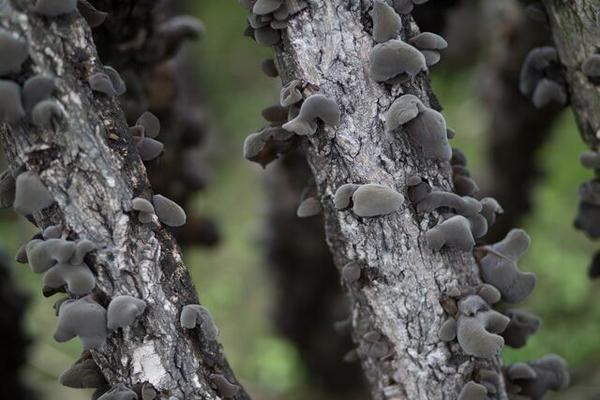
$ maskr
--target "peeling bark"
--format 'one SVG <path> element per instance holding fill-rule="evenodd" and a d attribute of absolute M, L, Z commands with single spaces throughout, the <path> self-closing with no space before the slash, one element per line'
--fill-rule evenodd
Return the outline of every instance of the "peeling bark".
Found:
<path fill-rule="evenodd" d="M 101 368 L 110 384 L 123 382 L 132 387 L 138 383 L 149 382 L 160 392 L 159 398 L 164 399 L 174 396 L 181 398 L 215 399 L 220 398 L 210 384 L 210 373 L 222 373 L 232 382 L 236 382 L 218 343 L 207 339 L 199 329 L 184 331 L 179 325 L 179 312 L 184 305 L 198 302 L 189 274 L 176 243 L 170 233 L 157 223 L 141 225 L 131 213 L 131 199 L 142 194 L 149 195 L 151 191 L 144 166 L 130 142 L 128 127 L 117 100 L 92 92 L 87 83 L 87 76 L 101 67 L 88 25 L 76 14 L 49 19 L 32 13 L 33 0 L 15 0 L 1 3 L 1 25 L 25 38 L 29 45 L 30 60 L 25 65 L 21 75 L 15 77 L 20 83 L 28 76 L 39 72 L 55 76 L 58 89 L 55 96 L 67 117 L 49 129 L 39 130 L 26 120 L 13 125 L 1 124 L 0 140 L 13 174 L 22 166 L 38 173 L 56 201 L 53 206 L 34 216 L 36 224 L 41 227 L 61 222 L 74 239 L 89 239 L 99 246 L 90 264 L 97 275 L 97 285 L 92 296 L 104 307 L 113 296 L 128 294 L 144 299 L 149 306 L 138 326 L 111 334 L 104 347 L 92 352 L 95 361 Z M 248 399 L 242 388 L 234 398 Z"/>
<path fill-rule="evenodd" d="M 293 79 L 302 79 L 318 88 L 320 93 L 333 97 L 342 109 L 342 122 L 336 129 L 322 128 L 306 141 L 306 154 L 319 192 L 325 215 L 327 240 L 338 269 L 352 260 L 362 265 L 362 277 L 358 286 L 347 287 L 352 305 L 352 318 L 358 353 L 367 376 L 374 399 L 420 399 L 435 400 L 455 397 L 465 383 L 483 366 L 500 372 L 501 361 L 498 357 L 490 361 L 478 360 L 464 355 L 455 343 L 449 346 L 439 341 L 438 330 L 445 317 L 440 301 L 443 292 L 453 287 L 461 287 L 480 283 L 478 268 L 472 254 L 451 249 L 434 253 L 425 244 L 424 232 L 437 222 L 439 215 L 419 216 L 408 200 L 399 212 L 380 218 L 357 218 L 351 212 L 334 210 L 333 197 L 338 187 L 345 183 L 375 183 L 387 185 L 406 195 L 406 179 L 413 174 L 420 174 L 436 187 L 452 191 L 449 165 L 428 161 L 409 142 L 406 137 L 390 135 L 384 131 L 382 116 L 400 92 L 396 86 L 392 91 L 371 79 L 368 63 L 369 52 L 374 44 L 371 38 L 370 1 L 352 2 L 338 0 L 306 1 L 306 7 L 300 7 L 304 2 L 292 1 L 292 9 L 302 9 L 290 17 L 288 28 L 283 36 L 283 44 L 276 47 L 277 62 L 285 84 Z M 402 87 L 405 92 L 415 94 L 427 104 L 437 108 L 437 102 L 431 93 L 427 76 L 422 74 L 414 81 Z M 390 353 L 380 359 L 369 355 L 370 343 L 364 337 L 370 330 L 382 334 L 390 348 Z M 418 29 L 409 16 L 405 16 L 402 37 L 414 34 Z M 507 398 L 502 383 L 497 398 Z"/>

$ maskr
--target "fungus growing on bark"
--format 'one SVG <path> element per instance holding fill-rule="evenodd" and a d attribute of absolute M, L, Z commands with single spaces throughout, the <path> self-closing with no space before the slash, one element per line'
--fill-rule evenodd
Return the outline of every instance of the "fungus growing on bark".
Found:
<path fill-rule="evenodd" d="M 525 363 L 521 362 L 517 362 L 508 366 L 506 369 L 507 377 L 508 375 L 509 380 L 513 381 L 519 379 L 534 379 L 537 375 L 535 371 L 532 367 Z"/>
<path fill-rule="evenodd" d="M 142 400 L 154 400 L 157 396 L 158 394 L 154 388 L 150 383 L 146 382 L 142 385 L 141 392 L 141 394 Z"/>
<path fill-rule="evenodd" d="M 471 228 L 472 235 L 476 239 L 483 237 L 487 233 L 488 229 L 488 225 L 487 220 L 481 214 L 477 214 L 472 216 L 466 217 L 469 221 Z"/>
<path fill-rule="evenodd" d="M 398 211 L 404 202 L 404 197 L 399 193 L 391 188 L 383 185 L 373 184 L 365 184 L 358 187 L 352 195 L 353 212 L 360 217 L 373 217 L 386 215 Z"/>
<path fill-rule="evenodd" d="M 481 284 L 477 290 L 477 295 L 486 301 L 490 305 L 497 303 L 501 300 L 501 294 L 499 290 L 495 287 L 489 284 Z"/>
<path fill-rule="evenodd" d="M 422 148 L 425 157 L 441 161 L 450 161 L 452 156 L 452 149 L 448 142 L 446 121 L 442 114 L 432 108 L 427 108 L 420 113 L 418 117 L 408 122 L 405 126 L 405 128 L 412 140 Z"/>
<path fill-rule="evenodd" d="M 0 79 L 0 122 L 14 123 L 24 117 L 25 113 L 21 104 L 21 87 L 13 81 Z"/>
<path fill-rule="evenodd" d="M 143 134 L 142 136 L 151 138 L 155 138 L 159 135 L 161 127 L 160 120 L 152 113 L 146 110 L 137 120 L 135 126 L 142 127 L 143 129 Z"/>
<path fill-rule="evenodd" d="M 32 122 L 39 128 L 45 128 L 51 125 L 52 119 L 59 119 L 63 117 L 63 112 L 61 108 L 55 100 L 49 99 L 47 100 L 43 100 L 36 104 L 33 108 L 31 115 Z"/>
<path fill-rule="evenodd" d="M 583 167 L 590 169 L 600 169 L 600 153 L 599 153 L 595 151 L 589 151 L 589 150 L 581 153 L 579 158 L 581 163 Z"/>
<path fill-rule="evenodd" d="M 173 227 L 178 227 L 184 225 L 186 222 L 187 217 L 183 208 L 173 201 L 159 194 L 153 196 L 152 201 L 156 214 L 161 223 Z"/>
<path fill-rule="evenodd" d="M 211 374 L 210 377 L 211 382 L 215 387 L 218 395 L 224 398 L 231 398 L 235 396 L 238 392 L 240 388 L 239 386 L 232 383 L 222 374 Z"/>
<path fill-rule="evenodd" d="M 406 94 L 395 100 L 385 114 L 384 118 L 387 132 L 392 131 L 414 119 L 418 116 L 420 112 L 425 110 L 426 108 L 418 97 L 410 94 Z"/>
<path fill-rule="evenodd" d="M 73 13 L 77 8 L 77 0 L 37 0 L 37 1 L 34 7 L 34 11 L 47 17 L 56 17 L 62 15 Z"/>
<path fill-rule="evenodd" d="M 106 380 L 101 370 L 91 357 L 80 359 L 68 369 L 61 374 L 58 379 L 60 384 L 66 387 L 84 389 L 82 388 L 99 388 L 107 384 Z"/>
<path fill-rule="evenodd" d="M 567 92 L 562 74 L 561 67 L 556 49 L 552 47 L 539 47 L 530 51 L 526 58 L 521 70 L 520 81 L 520 90 L 523 95 L 532 96 L 533 101 L 535 106 L 539 108 L 551 103 L 555 103 L 561 106 L 565 105 L 567 101 Z"/>
<path fill-rule="evenodd" d="M 146 301 L 127 295 L 121 295 L 113 298 L 109 304 L 107 311 L 107 326 L 109 330 L 115 330 L 129 326 L 141 315 L 142 315 L 146 308 Z"/>
<path fill-rule="evenodd" d="M 69 293 L 79 296 L 89 294 L 95 286 L 95 276 L 86 264 L 82 263 L 78 264 L 74 264 L 70 262 L 60 262 L 50 268 L 45 274 L 43 278 L 43 290 L 44 294 L 53 292 L 53 290 L 60 289 L 66 286 Z"/>
<path fill-rule="evenodd" d="M 343 210 L 349 208 L 352 204 L 352 196 L 360 186 L 356 184 L 344 184 L 337 189 L 334 198 L 334 207 L 338 210 Z"/>
<path fill-rule="evenodd" d="M 541 319 L 527 311 L 515 309 L 510 309 L 504 312 L 505 315 L 511 319 L 506 329 L 502 334 L 507 345 L 517 349 L 525 346 L 529 337 L 537 332 L 541 324 Z"/>
<path fill-rule="evenodd" d="M 520 389 L 518 392 L 520 396 L 525 396 L 532 399 L 543 399 L 547 391 L 558 391 L 564 389 L 569 385 L 570 377 L 565 360 L 557 355 L 550 354 L 545 356 L 538 360 L 527 363 L 535 373 L 535 377 L 513 378 L 516 374 L 516 369 L 509 367 L 508 372 L 511 382 Z M 519 367 L 520 376 L 531 376 L 531 373 L 522 367 Z"/>
<path fill-rule="evenodd" d="M 443 246 L 456 248 L 465 251 L 471 251 L 476 244 L 471 231 L 471 225 L 468 219 L 460 215 L 455 215 L 444 221 L 426 232 L 426 237 L 428 245 L 433 251 L 439 251 Z"/>
<path fill-rule="evenodd" d="M 417 211 L 420 213 L 427 213 L 439 208 L 448 208 L 460 215 L 467 217 L 475 216 L 482 211 L 482 204 L 477 200 L 470 197 L 462 197 L 450 192 L 436 191 L 432 191 L 421 201 L 417 205 Z"/>
<path fill-rule="evenodd" d="M 348 262 L 342 269 L 342 276 L 346 282 L 349 285 L 359 280 L 361 275 L 361 269 L 360 265 L 355 262 Z"/>
<path fill-rule="evenodd" d="M 151 161 L 159 157 L 163 153 L 164 147 L 163 143 L 154 139 L 144 137 L 139 140 L 136 145 L 140 158 L 144 161 Z"/>
<path fill-rule="evenodd" d="M 8 31 L 0 27 L 0 54 L 2 54 L 2 60 L 0 60 L 0 76 L 4 76 L 12 73 L 16 73 L 20 72 L 22 65 L 28 58 L 28 46 L 25 40 L 16 37 Z"/>
<path fill-rule="evenodd" d="M 53 78 L 42 75 L 35 75 L 26 81 L 23 86 L 22 95 L 23 105 L 26 111 L 31 111 L 36 104 L 51 97 L 52 93 L 57 89 Z"/>
<path fill-rule="evenodd" d="M 265 46 L 270 47 L 277 45 L 281 40 L 281 33 L 277 30 L 270 27 L 272 26 L 265 26 L 254 30 L 254 37 L 257 43 Z"/>
<path fill-rule="evenodd" d="M 105 393 L 96 400 L 137 400 L 138 397 L 136 393 L 130 389 L 126 387 L 123 383 L 119 383 L 111 388 Z"/>
<path fill-rule="evenodd" d="M 252 8 L 252 12 L 257 15 L 266 15 L 272 13 L 278 9 L 282 5 L 283 1 L 281 0 L 257 0 L 254 4 Z"/>
<path fill-rule="evenodd" d="M 490 358 L 498 354 L 504 344 L 504 339 L 497 334 L 504 331 L 510 320 L 505 316 L 493 310 L 490 310 L 488 305 L 478 296 L 470 296 L 459 302 L 459 309 L 461 313 L 457 320 L 457 339 L 461 347 L 466 354 L 482 358 Z M 478 305 L 478 308 L 474 308 L 470 305 L 465 306 L 472 298 L 476 298 L 483 305 Z"/>
<path fill-rule="evenodd" d="M 455 189 L 456 193 L 461 196 L 473 196 L 479 192 L 479 188 L 477 184 L 473 179 L 468 176 L 454 173 L 453 176 L 453 182 Z"/>
<path fill-rule="evenodd" d="M 439 51 L 447 48 L 448 44 L 444 38 L 434 33 L 428 32 L 422 32 L 409 39 L 409 43 L 411 44 L 420 50 L 424 56 L 428 67 L 437 64 L 441 58 Z"/>
<path fill-rule="evenodd" d="M 95 243 L 87 239 L 83 239 L 76 243 L 75 254 L 71 257 L 70 262 L 75 265 L 82 264 L 86 255 L 91 252 L 97 249 L 97 247 Z"/>
<path fill-rule="evenodd" d="M 93 91 L 99 92 L 111 97 L 117 96 L 117 92 L 110 78 L 106 73 L 100 72 L 96 72 L 88 77 L 88 83 Z"/>
<path fill-rule="evenodd" d="M 575 228 L 583 231 L 591 238 L 600 238 L 600 181 L 594 179 L 594 180 L 580 184 L 579 191 L 580 200 L 578 208 L 578 212 L 574 222 Z"/>
<path fill-rule="evenodd" d="M 317 130 L 319 120 L 323 122 L 326 126 L 335 127 L 339 124 L 341 115 L 340 109 L 336 102 L 331 98 L 321 94 L 314 94 L 307 98 L 302 104 L 298 116 L 284 124 L 282 128 L 288 131 L 293 132 L 299 135 L 313 135 Z"/>
<path fill-rule="evenodd" d="M 42 236 L 44 240 L 53 239 L 57 239 L 61 237 L 62 236 L 63 228 L 62 224 L 57 224 L 55 225 L 51 225 L 45 228 L 42 233 Z"/>
<path fill-rule="evenodd" d="M 266 76 L 273 78 L 275 78 L 279 76 L 279 72 L 277 68 L 273 59 L 264 59 L 261 63 L 261 69 Z"/>
<path fill-rule="evenodd" d="M 88 296 L 75 300 L 66 300 L 60 306 L 58 318 L 58 325 L 53 337 L 58 342 L 64 342 L 78 336 L 84 349 L 99 348 L 104 344 L 107 335 L 106 324 L 106 310 Z"/>
<path fill-rule="evenodd" d="M 108 14 L 97 9 L 91 4 L 86 0 L 78 0 L 77 7 L 79 12 L 86 21 L 91 28 L 95 28 L 101 25 L 105 20 Z"/>
<path fill-rule="evenodd" d="M 198 324 L 202 331 L 209 340 L 215 340 L 219 333 L 219 331 L 209 311 L 203 306 L 196 304 L 190 304 L 184 306 L 181 312 L 180 321 L 182 328 L 187 329 L 194 329 Z"/>
<path fill-rule="evenodd" d="M 27 243 L 26 248 L 27 259 L 33 272 L 38 274 L 46 271 L 56 264 L 66 262 L 71 258 L 75 251 L 76 245 L 74 242 L 61 239 L 50 239 L 46 240 L 34 239 Z"/>
<path fill-rule="evenodd" d="M 322 212 L 322 208 L 320 200 L 315 196 L 311 196 L 302 200 L 300 204 L 297 209 L 296 214 L 299 218 L 305 218 L 317 215 Z"/>
<path fill-rule="evenodd" d="M 496 220 L 497 216 L 503 213 L 504 211 L 503 209 L 497 201 L 497 200 L 491 197 L 486 197 L 482 199 L 481 198 L 480 202 L 482 206 L 481 214 L 484 216 L 488 223 L 488 227 L 494 225 Z"/>
<path fill-rule="evenodd" d="M 52 196 L 41 181 L 38 175 L 31 171 L 25 171 L 18 175 L 15 181 L 15 197 L 13 206 L 18 213 L 22 215 L 30 215 L 48 207 L 55 201 Z"/>
<path fill-rule="evenodd" d="M 600 54 L 594 54 L 587 59 L 582 65 L 582 72 L 587 76 L 591 78 L 596 78 L 600 77 Z"/>
<path fill-rule="evenodd" d="M 448 318 L 441 326 L 438 332 L 438 336 L 442 342 L 450 342 L 456 338 L 457 330 L 457 324 L 455 318 Z"/>
<path fill-rule="evenodd" d="M 483 280 L 488 283 L 494 286 L 501 292 L 503 301 L 513 304 L 524 300 L 534 289 L 536 282 L 536 278 L 535 274 L 521 272 L 518 268 L 517 263 L 519 259 L 527 249 L 529 245 L 530 239 L 526 232 L 520 229 L 512 229 L 503 240 L 488 247 L 488 252 L 479 262 L 480 267 Z"/>
<path fill-rule="evenodd" d="M 143 198 L 137 197 L 132 200 L 132 209 L 139 212 L 138 216 L 138 220 L 142 223 L 147 223 L 151 222 L 153 217 L 155 213 L 154 207 L 151 202 Z"/>
<path fill-rule="evenodd" d="M 419 50 L 399 39 L 393 39 L 383 43 L 376 45 L 371 51 L 369 55 L 372 75 L 376 82 L 385 82 L 389 83 L 402 82 L 413 78 L 422 71 L 427 71 L 427 67 L 425 57 Z"/>
<path fill-rule="evenodd" d="M 463 387 L 460 393 L 459 392 L 458 400 L 485 400 L 488 393 L 486 387 L 473 381 L 468 381 Z"/>
<path fill-rule="evenodd" d="M 396 11 L 401 14 L 409 14 L 413 9 L 415 5 L 425 4 L 429 0 L 393 0 L 393 5 Z"/>
<path fill-rule="evenodd" d="M 408 195 L 409 199 L 412 203 L 417 204 L 424 200 L 433 190 L 431 186 L 426 182 L 423 181 L 415 184 L 411 184 L 411 182 L 407 182 L 408 190 Z"/>
<path fill-rule="evenodd" d="M 281 89 L 280 96 L 280 102 L 281 106 L 285 106 L 289 107 L 303 100 L 302 89 L 304 83 L 300 80 L 292 80 Z"/>
<path fill-rule="evenodd" d="M 382 0 L 374 0 L 372 15 L 373 23 L 373 38 L 376 42 L 381 43 L 397 37 L 402 27 L 402 20 L 392 7 Z"/>
<path fill-rule="evenodd" d="M 257 162 L 264 167 L 274 160 L 280 155 L 290 150 L 294 145 L 294 133 L 285 130 L 277 126 L 272 127 L 265 127 L 259 131 L 248 135 L 244 142 L 243 151 L 244 158 L 250 161 Z"/>
<path fill-rule="evenodd" d="M 487 389 L 488 394 L 496 394 L 501 383 L 501 379 L 500 375 L 494 370 L 483 369 L 479 371 L 479 380 L 482 385 Z"/>
<path fill-rule="evenodd" d="M 279 125 L 285 123 L 288 119 L 288 108 L 283 106 L 278 105 L 274 105 L 266 108 L 262 110 L 261 114 L 266 121 Z"/>

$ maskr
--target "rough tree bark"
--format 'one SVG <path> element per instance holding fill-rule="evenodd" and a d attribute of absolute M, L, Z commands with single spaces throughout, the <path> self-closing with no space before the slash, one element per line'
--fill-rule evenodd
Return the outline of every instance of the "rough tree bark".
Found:
<path fill-rule="evenodd" d="M 574 0 L 570 1 L 556 0 L 542 0 L 548 13 L 552 35 L 558 51 L 560 59 L 566 70 L 566 79 L 569 85 L 570 101 L 582 138 L 591 149 L 597 150 L 600 142 L 600 112 L 600 92 L 597 82 L 592 82 L 581 70 L 582 63 L 596 53 L 600 45 L 600 26 L 597 19 L 598 7 L 595 1 L 585 0 Z"/>
<path fill-rule="evenodd" d="M 185 331 L 179 327 L 178 316 L 183 305 L 199 302 L 179 249 L 171 234 L 158 224 L 142 225 L 129 213 L 132 197 L 151 191 L 144 167 L 129 139 L 128 127 L 117 100 L 92 92 L 87 83 L 87 76 L 101 67 L 87 23 L 77 14 L 49 19 L 32 13 L 33 0 L 1 1 L 1 25 L 25 38 L 29 45 L 30 60 L 24 66 L 24 74 L 41 73 L 56 76 L 57 90 L 56 97 L 67 116 L 51 129 L 39 130 L 26 121 L 13 125 L 1 124 L 0 140 L 13 173 L 23 166 L 38 173 L 56 201 L 55 205 L 34 216 L 37 226 L 62 223 L 70 233 L 71 238 L 91 239 L 98 247 L 93 258 L 93 268 L 97 275 L 97 284 L 92 296 L 105 307 L 112 296 L 127 294 L 145 299 L 148 306 L 138 329 L 112 334 L 103 347 L 91 353 L 110 384 L 123 382 L 130 386 L 147 381 L 160 391 L 159 399 L 170 397 L 212 399 L 220 398 L 210 384 L 210 373 L 222 373 L 232 382 L 236 382 L 218 343 L 207 339 L 199 330 Z M 234 398 L 247 399 L 247 395 L 242 388 Z"/>
<path fill-rule="evenodd" d="M 478 268 L 472 254 L 453 250 L 434 253 L 425 245 L 424 233 L 436 218 L 419 217 L 408 201 L 400 212 L 382 218 L 364 219 L 333 209 L 333 196 L 338 187 L 345 183 L 380 183 L 405 193 L 407 176 L 418 173 L 435 186 L 452 191 L 449 165 L 427 161 L 411 146 L 406 138 L 385 133 L 381 116 L 400 93 L 397 89 L 391 92 L 371 78 L 368 66 L 368 56 L 373 44 L 370 34 L 372 20 L 368 14 L 372 1 L 325 0 L 321 1 L 291 1 L 292 9 L 301 10 L 292 15 L 281 46 L 276 47 L 277 62 L 285 84 L 293 79 L 301 79 L 319 88 L 319 92 L 335 98 L 342 110 L 342 122 L 335 130 L 321 129 L 307 141 L 306 153 L 324 209 L 327 240 L 339 269 L 350 261 L 359 262 L 363 270 L 360 286 L 347 288 L 351 299 L 354 337 L 359 346 L 357 351 L 370 384 L 373 399 L 419 399 L 436 400 L 455 396 L 467 380 L 483 366 L 500 372 L 501 361 L 499 357 L 487 362 L 464 356 L 459 352 L 451 352 L 447 345 L 440 342 L 437 332 L 445 316 L 439 300 L 447 289 L 480 283 Z M 413 82 L 403 86 L 405 92 L 414 94 L 435 108 L 437 103 L 429 88 L 428 78 L 422 75 Z M 369 356 L 370 344 L 364 335 L 371 330 L 380 333 L 389 344 L 390 353 L 381 359 Z M 410 16 L 404 16 L 403 39 L 418 29 Z M 506 398 L 502 386 L 498 398 Z"/>

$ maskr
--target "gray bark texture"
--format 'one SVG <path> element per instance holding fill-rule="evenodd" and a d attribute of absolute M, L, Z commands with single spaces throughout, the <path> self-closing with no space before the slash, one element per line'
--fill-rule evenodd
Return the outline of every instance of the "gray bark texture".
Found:
<path fill-rule="evenodd" d="M 103 347 L 91 353 L 111 385 L 122 382 L 131 387 L 142 382 L 149 382 L 158 390 L 160 400 L 174 396 L 185 399 L 215 399 L 220 398 L 210 384 L 210 374 L 224 374 L 231 383 L 237 383 L 218 343 L 205 337 L 199 329 L 184 331 L 179 324 L 179 312 L 184 305 L 199 302 L 179 249 L 171 234 L 157 222 L 141 225 L 130 211 L 132 198 L 152 193 L 145 169 L 130 139 L 125 117 L 117 100 L 91 91 L 86 78 L 101 67 L 89 27 L 77 13 L 56 18 L 45 18 L 32 12 L 33 0 L 0 1 L 2 15 L 0 25 L 28 41 L 30 58 L 24 66 L 22 73 L 14 78 L 22 83 L 25 77 L 38 73 L 55 76 L 58 89 L 55 95 L 66 116 L 51 129 L 40 130 L 26 120 L 16 124 L 1 124 L 0 140 L 13 174 L 21 167 L 37 172 L 56 201 L 53 206 L 34 216 L 36 224 L 41 228 L 51 224 L 62 223 L 70 233 L 70 239 L 91 239 L 98 247 L 92 258 L 92 267 L 97 275 L 97 284 L 92 296 L 105 307 L 113 296 L 127 294 L 144 299 L 148 306 L 138 326 L 111 334 Z M 235 399 L 249 398 L 241 388 Z"/>
<path fill-rule="evenodd" d="M 394 100 L 404 92 L 416 95 L 426 104 L 437 108 L 437 102 L 431 92 L 427 75 L 422 73 L 413 82 L 391 89 L 375 82 L 370 75 L 368 59 L 372 46 L 370 9 L 373 1 L 318 0 L 300 1 L 289 1 L 293 13 L 281 45 L 276 47 L 277 62 L 284 83 L 300 78 L 337 101 L 342 110 L 341 124 L 336 129 L 322 128 L 306 141 L 306 153 L 324 210 L 327 240 L 338 269 L 353 260 L 363 266 L 360 283 L 346 288 L 351 299 L 353 333 L 359 357 L 367 376 L 374 399 L 419 400 L 455 399 L 465 383 L 483 367 L 500 371 L 500 357 L 487 361 L 465 356 L 456 344 L 443 344 L 438 337 L 438 329 L 446 317 L 440 303 L 444 292 L 454 287 L 464 287 L 480 283 L 479 270 L 472 254 L 455 250 L 431 251 L 426 245 L 424 232 L 438 221 L 438 213 L 430 217 L 417 215 L 414 207 L 408 200 L 400 211 L 382 218 L 359 218 L 350 212 L 334 210 L 333 199 L 336 189 L 346 183 L 374 183 L 387 185 L 406 195 L 406 178 L 416 173 L 443 190 L 452 191 L 449 164 L 427 161 L 403 135 L 392 135 L 385 132 L 382 117 Z M 390 350 L 386 356 L 378 358 L 368 355 L 371 344 L 364 335 L 373 331 L 382 335 Z M 410 16 L 403 16 L 402 39 L 419 31 Z M 497 398 L 507 398 L 501 386 Z"/>
<path fill-rule="evenodd" d="M 600 112 L 600 92 L 598 83 L 589 79 L 581 70 L 581 65 L 591 56 L 595 54 L 600 46 L 600 26 L 597 19 L 598 7 L 597 2 L 588 0 L 543 0 L 544 4 L 548 13 L 553 38 L 557 48 L 561 61 L 565 68 L 565 77 L 569 85 L 571 107 L 574 112 L 583 139 L 590 148 L 597 150 L 600 142 Z"/>

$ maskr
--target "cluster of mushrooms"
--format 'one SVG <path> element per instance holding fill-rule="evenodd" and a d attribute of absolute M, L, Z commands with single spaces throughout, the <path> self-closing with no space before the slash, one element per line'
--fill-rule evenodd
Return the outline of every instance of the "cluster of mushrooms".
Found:
<path fill-rule="evenodd" d="M 67 223 L 57 223 L 44 228 L 17 251 L 16 260 L 21 263 L 28 263 L 35 274 L 43 274 L 43 294 L 47 297 L 60 293 L 67 295 L 54 303 L 58 322 L 54 337 L 57 342 L 64 342 L 78 336 L 84 350 L 79 361 L 60 376 L 59 382 L 68 387 L 97 389 L 92 398 L 102 400 L 152 400 L 160 395 L 148 381 L 130 388 L 123 383 L 110 386 L 92 357 L 94 349 L 100 349 L 115 332 L 128 329 L 132 331 L 136 324 L 144 324 L 143 317 L 149 312 L 146 300 L 124 294 L 98 298 L 96 293 L 98 272 L 94 252 L 102 250 L 91 240 L 79 237 L 69 230 Z M 61 91 L 61 79 L 42 74 L 31 74 L 28 43 L 16 33 L 0 28 L 0 53 L 4 56 L 0 63 L 0 124 L 30 124 L 32 129 L 47 130 L 60 129 L 61 124 L 66 123 L 64 106 L 53 94 Z M 0 174 L 0 204 L 3 208 L 10 207 L 36 225 L 35 216 L 40 216 L 43 211 L 54 211 L 55 197 L 45 184 L 43 171 L 28 169 L 23 165 L 13 170 L 9 169 Z M 157 194 L 148 199 L 141 197 L 132 198 L 127 210 L 132 224 L 178 227 L 186 223 L 186 212 L 176 203 L 163 195 Z M 160 121 L 155 115 L 145 110 L 130 129 L 131 139 L 142 161 L 151 161 L 163 155 L 163 144 L 155 139 L 160 134 Z M 52 19 L 70 15 L 78 11 L 92 27 L 100 26 L 108 15 L 84 0 L 38 0 L 32 10 L 44 18 Z M 116 97 L 124 94 L 128 89 L 116 69 L 106 66 L 98 71 L 90 71 L 85 82 L 96 96 Z M 216 340 L 219 331 L 209 311 L 199 304 L 188 304 L 181 309 L 179 324 L 183 330 L 200 329 L 207 340 Z M 229 382 L 223 375 L 214 373 L 209 378 L 219 395 L 225 398 L 233 397 L 239 390 L 238 386 Z M 181 33 L 181 26 L 188 27 L 190 22 L 181 18 L 166 28 Z M 169 400 L 179 399 L 173 396 Z"/>
<path fill-rule="evenodd" d="M 377 183 L 358 184 L 346 183 L 338 187 L 333 200 L 335 209 L 344 212 L 351 211 L 358 219 L 382 217 L 402 210 L 408 199 L 418 215 L 439 216 L 439 222 L 425 233 L 427 245 L 433 252 L 455 249 L 474 253 L 479 264 L 483 283 L 477 287 L 451 288 L 440 299 L 448 316 L 439 329 L 439 340 L 448 343 L 452 351 L 481 359 L 497 358 L 505 344 L 517 348 L 525 346 L 529 337 L 539 329 L 542 320 L 529 312 L 508 306 L 524 301 L 532 292 L 536 283 L 535 274 L 521 271 L 517 262 L 529 246 L 530 238 L 522 229 L 513 229 L 498 243 L 475 247 L 503 211 L 501 205 L 493 198 L 475 198 L 479 188 L 468 172 L 466 155 L 448 143 L 455 136 L 440 112 L 425 105 L 415 94 L 401 94 L 384 115 L 386 133 L 406 136 L 425 158 L 441 163 L 450 162 L 455 193 L 431 186 L 425 177 L 414 175 L 407 178 L 404 193 Z M 297 79 L 285 83 L 281 91 L 280 104 L 262 110 L 268 125 L 248 136 L 244 144 L 244 157 L 265 166 L 301 142 L 303 136 L 315 135 L 320 130 L 335 129 L 342 117 L 342 111 L 333 98 L 321 93 L 310 83 Z M 371 78 L 375 81 L 389 86 L 408 82 L 440 61 L 440 52 L 447 47 L 446 41 L 436 33 L 422 32 L 404 42 L 400 37 L 403 14 L 409 13 L 413 7 L 427 0 L 373 0 L 372 14 L 372 37 L 375 43 L 369 58 Z M 493 370 L 479 369 L 456 397 L 460 400 L 495 399 L 502 380 L 506 382 L 509 393 L 533 399 L 541 399 L 547 391 L 564 389 L 570 381 L 565 361 L 557 355 L 549 355 L 535 361 L 510 365 L 504 369 L 504 380 Z M 539 108 L 553 102 L 563 107 L 567 101 L 567 91 L 556 52 L 551 48 L 540 48 L 531 54 L 523 67 L 521 89 Z M 304 190 L 297 212 L 298 217 L 309 217 L 322 212 L 321 200 L 314 187 Z M 391 350 L 378 332 L 367 332 L 365 339 L 370 344 L 369 355 L 382 358 Z M 358 283 L 362 273 L 360 263 L 350 262 L 342 268 L 342 276 L 347 285 Z M 254 27 L 258 17 L 255 11 L 264 1 L 239 1 L 250 11 L 249 24 Z M 270 78 L 279 76 L 277 65 L 271 60 L 264 60 L 262 69 Z M 600 167 L 600 155 L 586 155 L 586 162 L 595 168 Z M 583 218 L 581 224 L 595 225 Z M 591 64 L 588 69 L 597 71 Z"/>

